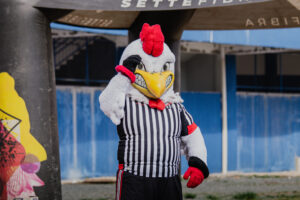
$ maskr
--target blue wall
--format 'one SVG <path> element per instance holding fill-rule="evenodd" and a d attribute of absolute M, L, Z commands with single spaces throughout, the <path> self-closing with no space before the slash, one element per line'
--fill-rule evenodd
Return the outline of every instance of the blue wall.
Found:
<path fill-rule="evenodd" d="M 210 172 L 221 172 L 222 164 L 222 138 L 221 134 L 222 130 L 221 111 L 221 95 L 218 93 L 182 93 L 182 97 L 184 100 L 184 105 L 188 112 L 192 115 L 195 122 L 200 128 L 204 138 L 206 145 L 208 154 L 208 158 L 207 162 Z M 182 160 L 182 173 L 184 173 L 188 166 L 185 158 L 183 155 Z"/>
<path fill-rule="evenodd" d="M 101 92 L 92 88 L 68 87 L 57 87 L 58 118 L 60 151 L 61 171 L 62 179 L 77 179 L 87 177 L 110 176 L 114 176 L 117 168 L 117 155 L 118 137 L 116 133 L 116 128 L 112 123 L 99 109 L 98 97 Z"/>
<path fill-rule="evenodd" d="M 61 168 L 62 179 L 78 179 L 86 177 L 114 176 L 117 168 L 117 155 L 118 137 L 115 126 L 112 123 L 103 113 L 99 108 L 98 98 L 101 92 L 95 88 L 72 87 L 57 87 L 58 118 Z M 208 151 L 208 163 L 211 172 L 221 172 L 221 115 L 220 94 L 214 93 L 183 93 L 182 96 L 185 100 L 184 104 L 186 108 L 192 115 L 196 124 L 198 124 L 204 136 Z M 186 159 L 183 156 L 182 163 L 182 174 L 187 167 Z"/>
<path fill-rule="evenodd" d="M 241 93 L 237 95 L 237 123 L 238 135 L 237 142 L 238 164 L 237 168 L 239 171 L 250 172 L 254 171 L 259 172 L 286 171 L 295 169 L 295 156 L 300 156 L 299 145 L 300 147 L 300 95 L 265 94 Z"/>
<path fill-rule="evenodd" d="M 226 56 L 227 99 L 228 109 L 228 171 L 257 172 L 288 171 L 295 169 L 295 157 L 299 156 L 300 136 L 300 95 L 280 94 L 272 94 L 262 93 L 258 94 L 252 93 L 236 93 L 236 62 L 234 56 Z"/>
<path fill-rule="evenodd" d="M 229 156 L 228 169 L 232 171 L 253 172 L 265 172 L 289 170 L 293 170 L 295 165 L 294 160 L 296 156 L 300 156 L 300 95 L 278 94 L 235 93 L 235 85 L 228 80 L 228 125 L 229 131 L 228 144 Z M 61 169 L 62 179 L 78 179 L 86 177 L 114 176 L 117 168 L 117 153 L 118 139 L 116 128 L 112 123 L 102 112 L 99 108 L 98 97 L 101 91 L 95 88 L 79 87 L 57 87 L 57 94 Z M 192 115 L 196 124 L 200 127 L 205 140 L 208 152 L 208 165 L 211 172 L 221 172 L 222 161 L 221 112 L 221 95 L 217 93 L 182 93 L 185 107 Z M 234 60 L 228 59 L 228 66 L 233 65 L 226 71 L 229 78 L 234 72 Z M 182 156 L 182 174 L 187 168 L 187 162 Z"/>

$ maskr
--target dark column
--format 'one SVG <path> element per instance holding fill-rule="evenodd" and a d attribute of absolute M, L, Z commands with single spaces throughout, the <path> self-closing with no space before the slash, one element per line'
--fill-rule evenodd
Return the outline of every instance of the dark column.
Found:
<path fill-rule="evenodd" d="M 175 55 L 176 59 L 175 68 L 175 74 L 174 91 L 180 91 L 180 87 L 181 83 L 180 78 L 180 40 L 185 26 L 192 16 L 195 10 L 179 10 L 175 11 L 169 11 L 147 12 L 142 12 L 138 17 L 129 30 L 129 42 L 139 38 L 139 34 L 144 23 L 148 23 L 151 25 L 160 24 L 166 41 L 171 50 Z"/>
<path fill-rule="evenodd" d="M 265 57 L 265 81 L 264 85 L 268 91 L 275 91 L 271 89 L 273 88 L 271 87 L 279 87 L 280 85 L 277 74 L 277 69 L 278 65 L 277 54 L 266 54 Z"/>
<path fill-rule="evenodd" d="M 1 15 L 0 22 L 0 73 L 6 72 L 15 80 L 15 88 L 18 94 L 25 102 L 27 110 L 29 114 L 30 129 L 30 133 L 48 154 L 46 160 L 41 162 L 40 170 L 37 172 L 37 176 L 46 184 L 40 187 L 34 187 L 35 194 L 41 200 L 54 200 L 61 199 L 61 185 L 60 178 L 59 155 L 58 141 L 57 118 L 56 95 L 54 70 L 52 58 L 52 43 L 49 22 L 43 13 L 37 9 L 32 7 L 34 0 L 0 0 L 0 11 Z M 0 104 L 0 108 L 5 106 Z M 21 123 L 26 123 L 22 120 Z M 35 140 L 28 140 L 33 142 Z"/>
<path fill-rule="evenodd" d="M 227 107 L 228 139 L 228 171 L 236 171 L 237 169 L 237 118 L 236 87 L 236 56 L 231 55 L 227 55 L 229 56 L 226 56 L 226 78 L 227 100 Z"/>

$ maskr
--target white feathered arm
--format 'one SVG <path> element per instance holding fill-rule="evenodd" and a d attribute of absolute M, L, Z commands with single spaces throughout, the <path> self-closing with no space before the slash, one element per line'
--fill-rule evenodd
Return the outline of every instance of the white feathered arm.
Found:
<path fill-rule="evenodd" d="M 195 124 L 191 115 L 186 111 L 184 107 L 183 108 L 181 114 L 182 131 L 181 136 L 181 141 L 183 152 L 186 156 L 188 163 L 189 167 L 195 167 L 201 170 L 206 179 L 209 175 L 209 170 L 207 166 L 207 151 L 203 136 L 201 132 L 199 127 Z"/>
<path fill-rule="evenodd" d="M 107 86 L 100 95 L 99 98 L 100 108 L 112 121 L 115 125 L 119 125 L 121 120 L 124 116 L 125 97 L 128 92 L 130 87 L 131 87 L 131 83 L 128 77 L 125 76 L 120 73 L 117 74 L 117 75 L 112 78 Z"/>
<path fill-rule="evenodd" d="M 203 136 L 198 126 L 195 131 L 192 133 L 188 135 L 181 137 L 181 140 L 183 145 L 184 153 L 186 156 L 186 157 L 188 161 L 190 157 L 197 157 L 201 159 L 206 165 L 207 163 L 207 151 Z"/>

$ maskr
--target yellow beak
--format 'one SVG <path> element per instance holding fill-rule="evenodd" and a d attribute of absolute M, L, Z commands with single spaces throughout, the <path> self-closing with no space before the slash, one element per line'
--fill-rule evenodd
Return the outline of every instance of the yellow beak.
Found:
<path fill-rule="evenodd" d="M 136 79 L 136 80 L 132 85 L 138 90 L 146 96 L 153 99 L 157 99 L 161 97 L 172 85 L 174 81 L 174 75 L 171 71 L 167 71 L 159 73 L 150 73 L 142 70 L 136 69 L 135 73 Z"/>

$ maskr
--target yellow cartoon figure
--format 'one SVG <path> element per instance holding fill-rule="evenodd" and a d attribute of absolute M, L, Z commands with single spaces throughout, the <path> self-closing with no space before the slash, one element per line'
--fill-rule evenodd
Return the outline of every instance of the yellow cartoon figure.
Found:
<path fill-rule="evenodd" d="M 8 73 L 4 72 L 0 74 L 0 150 L 0 184 L 3 189 L 0 192 L 0 199 L 5 199 L 24 198 L 35 195 L 33 188 L 35 186 L 44 186 L 43 181 L 35 174 L 39 171 L 41 162 L 47 160 L 47 155 L 45 150 L 41 144 L 30 134 L 30 121 L 25 101 L 20 97 L 15 89 L 15 81 Z"/>

